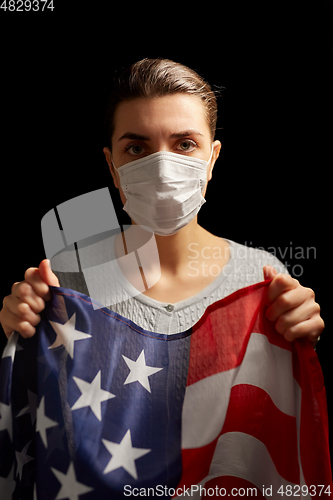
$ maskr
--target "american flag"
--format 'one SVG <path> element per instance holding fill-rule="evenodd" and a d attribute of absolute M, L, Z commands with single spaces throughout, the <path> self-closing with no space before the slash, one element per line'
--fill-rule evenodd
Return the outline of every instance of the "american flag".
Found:
<path fill-rule="evenodd" d="M 35 336 L 25 340 L 14 332 L 3 353 L 0 376 L 0 500 L 21 499 L 54 500 L 100 500 L 148 496 L 152 498 L 190 497 L 195 498 L 230 496 L 235 494 L 280 499 L 286 496 L 318 497 L 329 498 L 332 489 L 325 387 L 317 355 L 307 340 L 288 343 L 265 317 L 265 296 L 269 280 L 240 290 L 208 307 L 204 315 L 191 329 L 179 334 L 167 335 L 150 332 L 106 308 L 94 308 L 92 298 L 66 288 L 52 288 L 52 300 L 48 302 Z"/>

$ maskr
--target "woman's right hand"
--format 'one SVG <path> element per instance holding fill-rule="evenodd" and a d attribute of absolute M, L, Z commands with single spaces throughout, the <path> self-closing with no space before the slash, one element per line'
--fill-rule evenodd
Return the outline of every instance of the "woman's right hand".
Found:
<path fill-rule="evenodd" d="M 45 259 L 40 263 L 39 268 L 30 268 L 25 272 L 24 281 L 14 283 L 10 295 L 5 297 L 3 301 L 3 307 L 0 313 L 0 322 L 8 339 L 13 331 L 17 331 L 22 337 L 27 338 L 32 337 L 36 331 L 36 327 L 39 323 L 41 319 L 39 313 L 45 309 L 45 301 L 51 300 L 51 295 L 49 290 L 49 286 L 60 286 L 58 279 L 54 274 L 49 266 L 49 261 Z"/>

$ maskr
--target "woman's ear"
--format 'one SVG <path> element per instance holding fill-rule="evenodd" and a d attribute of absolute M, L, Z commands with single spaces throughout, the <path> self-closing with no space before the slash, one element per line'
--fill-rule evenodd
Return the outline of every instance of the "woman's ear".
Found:
<path fill-rule="evenodd" d="M 112 159 L 112 155 L 110 150 L 108 150 L 110 149 L 106 147 L 102 149 L 105 155 L 107 163 L 108 163 L 110 172 L 112 176 L 114 184 L 117 189 L 119 189 L 119 177 L 117 172 L 113 164 Z"/>
<path fill-rule="evenodd" d="M 202 193 L 202 196 L 205 197 L 207 189 L 208 183 L 211 180 L 212 176 L 212 171 L 216 161 L 219 155 L 222 145 L 220 141 L 216 140 L 215 142 L 214 140 L 212 147 L 213 147 L 213 151 L 211 160 L 207 170 L 207 180 L 206 184 Z"/>
<path fill-rule="evenodd" d="M 207 181 L 211 180 L 212 176 L 212 171 L 216 161 L 218 159 L 222 145 L 220 141 L 218 140 L 217 140 L 213 142 L 213 152 L 211 162 L 209 168 L 207 179 Z"/>

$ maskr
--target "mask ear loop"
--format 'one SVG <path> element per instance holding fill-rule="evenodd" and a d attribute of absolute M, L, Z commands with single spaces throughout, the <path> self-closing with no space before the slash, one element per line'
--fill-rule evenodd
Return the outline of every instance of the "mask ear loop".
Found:
<path fill-rule="evenodd" d="M 212 143 L 212 146 L 210 156 L 208 161 L 207 162 L 207 168 L 212 159 L 214 149 L 214 145 Z M 203 192 L 204 187 L 206 183 L 203 183 L 205 184 L 201 186 L 201 192 Z M 200 183 L 201 185 L 201 180 Z"/>
<path fill-rule="evenodd" d="M 126 244 L 126 240 L 124 234 L 124 229 L 122 224 L 120 223 L 119 223 L 121 231 L 122 238 L 125 254 L 126 255 L 128 255 L 127 245 Z M 116 170 L 116 169 L 112 156 L 111 157 L 111 162 L 114 169 Z"/>
<path fill-rule="evenodd" d="M 208 166 L 212 159 L 214 148 L 214 144 L 212 144 L 211 152 L 210 155 L 209 159 L 207 163 L 207 167 Z"/>

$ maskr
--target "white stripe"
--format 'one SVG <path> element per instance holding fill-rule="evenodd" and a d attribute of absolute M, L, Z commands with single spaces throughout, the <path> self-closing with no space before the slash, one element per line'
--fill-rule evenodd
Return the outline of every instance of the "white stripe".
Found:
<path fill-rule="evenodd" d="M 276 492 L 282 485 L 284 493 L 287 485 L 295 486 L 294 484 L 287 481 L 278 473 L 270 455 L 264 444 L 257 439 L 247 434 L 236 432 L 231 432 L 222 435 L 218 440 L 208 476 L 203 479 L 198 485 L 202 487 L 201 492 L 204 492 L 205 484 L 209 481 L 215 478 L 225 476 L 231 476 L 243 479 L 248 481 L 259 489 L 263 494 L 267 493 L 268 498 L 277 499 L 281 500 L 282 496 Z M 202 496 L 199 490 L 195 491 L 193 487 L 191 499 L 199 500 Z M 231 492 L 227 490 L 227 493 L 230 497 Z M 269 495 L 272 490 L 272 496 Z"/>
<path fill-rule="evenodd" d="M 291 416 L 295 416 L 294 386 L 293 381 L 292 356 L 291 352 L 270 343 L 266 336 L 258 333 L 252 333 L 249 342 L 242 364 L 235 380 L 234 385 L 243 384 L 249 384 L 260 388 L 267 392 L 278 409 L 283 412 Z"/>
<path fill-rule="evenodd" d="M 206 445 L 214 440 L 222 430 L 229 402 L 231 387 L 240 384 L 247 384 L 259 387 L 268 393 L 276 406 L 283 412 L 295 417 L 294 383 L 291 352 L 277 346 L 270 344 L 266 336 L 252 332 L 243 361 L 239 367 L 207 377 L 186 388 L 182 416 L 182 448 L 196 448 Z"/>
<path fill-rule="evenodd" d="M 206 378 L 186 388 L 182 416 L 182 449 L 193 448 L 204 446 L 214 440 L 220 432 L 224 423 L 228 405 L 232 383 L 239 368 L 235 368 Z"/>
<path fill-rule="evenodd" d="M 293 487 L 297 485 L 286 480 L 279 474 L 267 449 L 263 443 L 254 437 L 243 433 L 231 432 L 222 435 L 218 440 L 208 475 L 197 485 L 202 487 L 201 493 L 205 492 L 205 484 L 209 481 L 217 477 L 230 476 L 240 478 L 248 481 L 259 489 L 267 498 L 281 500 L 282 496 L 280 491 L 286 492 L 286 486 L 289 485 Z M 195 500 L 199 500 L 202 496 L 199 488 L 197 492 L 193 487 L 191 498 Z M 299 492 L 304 500 L 310 500 L 310 495 L 304 496 Z M 305 484 L 302 480 L 300 485 Z M 282 490 L 278 491 L 282 485 Z M 292 491 L 297 492 L 294 488 Z"/>
<path fill-rule="evenodd" d="M 261 441 L 254 437 L 247 434 L 235 432 L 231 432 L 222 435 L 218 440 L 216 448 L 209 473 L 203 482 L 204 483 L 214 478 L 226 475 L 238 477 L 248 481 L 253 484 L 264 494 L 264 488 L 272 487 L 272 498 L 278 498 L 281 500 L 281 496 L 277 492 L 282 485 L 285 492 L 285 486 L 294 484 L 287 481 L 279 474 L 267 449 Z"/>

